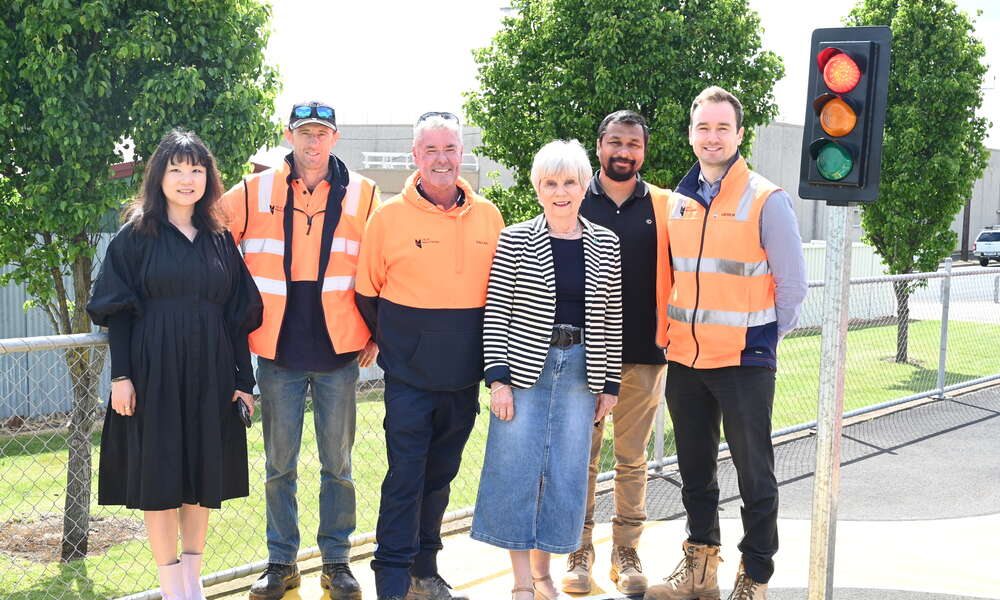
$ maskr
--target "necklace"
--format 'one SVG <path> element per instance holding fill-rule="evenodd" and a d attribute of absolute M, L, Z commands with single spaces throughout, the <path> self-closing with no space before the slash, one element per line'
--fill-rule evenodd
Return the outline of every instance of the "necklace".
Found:
<path fill-rule="evenodd" d="M 550 237 L 561 239 L 578 239 L 582 233 L 582 225 L 578 220 L 575 227 L 575 228 L 568 232 L 558 232 L 552 229 L 551 226 L 548 226 Z"/>

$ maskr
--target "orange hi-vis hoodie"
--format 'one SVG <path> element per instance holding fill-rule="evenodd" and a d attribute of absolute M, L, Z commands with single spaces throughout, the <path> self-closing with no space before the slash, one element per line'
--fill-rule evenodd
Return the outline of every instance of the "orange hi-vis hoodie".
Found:
<path fill-rule="evenodd" d="M 402 192 L 380 206 L 369 219 L 360 252 L 355 288 L 357 305 L 379 347 L 379 364 L 388 375 L 417 388 L 439 391 L 460 390 L 475 384 L 483 377 L 482 329 L 487 286 L 499 234 L 505 224 L 495 205 L 474 192 L 466 181 L 460 178 L 456 182 L 464 193 L 464 202 L 444 211 L 418 193 L 419 172 L 409 177 Z"/>

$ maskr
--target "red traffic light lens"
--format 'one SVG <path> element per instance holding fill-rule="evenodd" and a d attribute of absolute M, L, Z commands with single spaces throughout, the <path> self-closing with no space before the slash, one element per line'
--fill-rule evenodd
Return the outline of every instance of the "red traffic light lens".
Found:
<path fill-rule="evenodd" d="M 827 60 L 823 70 L 823 75 L 824 81 L 828 88 L 832 91 L 840 94 L 849 92 L 856 87 L 861 77 L 861 71 L 857 64 L 851 57 L 842 52 L 831 57 Z"/>
<path fill-rule="evenodd" d="M 819 116 L 820 122 L 823 129 L 827 134 L 836 137 L 841 137 L 850 133 L 854 128 L 857 122 L 857 115 L 850 105 L 839 97 L 835 97 L 824 104 Z"/>

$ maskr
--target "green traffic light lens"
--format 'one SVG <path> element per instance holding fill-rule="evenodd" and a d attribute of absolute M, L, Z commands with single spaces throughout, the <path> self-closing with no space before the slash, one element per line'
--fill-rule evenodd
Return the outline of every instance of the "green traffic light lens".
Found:
<path fill-rule="evenodd" d="M 851 171 L 853 167 L 853 160 L 848 151 L 840 145 L 836 143 L 830 142 L 821 147 L 818 152 L 816 158 L 818 172 L 826 179 L 832 181 L 839 181 L 848 175 Z"/>

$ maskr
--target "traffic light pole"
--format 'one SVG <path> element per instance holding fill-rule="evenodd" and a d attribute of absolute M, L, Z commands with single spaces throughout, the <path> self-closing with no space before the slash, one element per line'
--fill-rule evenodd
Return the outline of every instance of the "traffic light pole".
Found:
<path fill-rule="evenodd" d="M 827 205 L 828 219 L 826 254 L 819 396 L 817 423 L 817 448 L 813 498 L 808 600 L 831 600 L 833 596 L 833 570 L 835 549 L 843 404 L 851 254 L 851 243 L 849 237 L 850 206 Z"/>

